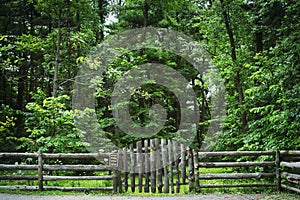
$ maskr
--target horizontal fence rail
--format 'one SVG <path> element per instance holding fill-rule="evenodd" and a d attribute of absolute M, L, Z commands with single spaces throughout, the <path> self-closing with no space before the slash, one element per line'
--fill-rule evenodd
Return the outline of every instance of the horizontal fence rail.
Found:
<path fill-rule="evenodd" d="M 239 157 L 244 156 L 263 156 L 272 155 L 276 155 L 276 151 L 220 151 L 218 152 L 197 152 L 197 155 L 200 157 L 210 157 L 219 156 L 223 157 L 228 156 L 235 156 Z"/>
<path fill-rule="evenodd" d="M 257 187 L 274 187 L 279 191 L 284 189 L 300 193 L 300 173 L 300 151 L 239 151 L 205 152 L 197 151 L 187 147 L 175 141 L 164 139 L 147 139 L 134 143 L 116 153 L 59 153 L 55 154 L 38 152 L 39 153 L 14 153 L 0 152 L 0 157 L 2 161 L 0 165 L 0 180 L 7 181 L 32 181 L 37 184 L 36 186 L 30 185 L 0 185 L 0 189 L 39 190 L 85 191 L 92 190 L 96 190 L 118 192 L 126 191 L 130 192 L 175 193 L 179 193 L 184 188 L 191 192 L 193 191 L 201 192 L 201 189 L 210 188 Z M 53 186 L 45 185 L 45 182 L 52 181 L 107 181 L 111 186 L 91 187 L 71 187 Z M 34 174 L 19 175 L 12 175 L 11 171 L 18 171 L 29 171 Z M 10 163 L 7 161 L 32 159 L 28 165 L 23 162 Z M 217 168 L 230 169 L 230 171 L 212 173 L 211 169 L 219 169 Z M 259 157 L 264 157 L 266 161 L 255 161 Z M 219 180 L 217 184 L 209 182 L 214 180 Z M 226 181 L 231 179 L 236 181 L 230 182 Z M 82 159 L 85 163 L 80 163 Z M 65 161 L 60 163 L 56 161 Z M 248 179 L 253 181 L 249 183 Z M 156 150 L 160 150 L 158 154 Z M 68 175 L 69 171 L 72 175 Z"/>
<path fill-rule="evenodd" d="M 262 178 L 275 178 L 276 174 L 274 173 L 234 173 L 226 174 L 222 173 L 218 174 L 216 173 L 214 174 L 207 174 L 199 175 L 199 179 L 203 180 L 220 179 L 244 179 L 257 178 L 255 179 Z"/>
<path fill-rule="evenodd" d="M 217 168 L 222 167 L 220 168 L 227 167 L 250 167 L 259 166 L 263 167 L 270 166 L 276 166 L 276 163 L 274 162 L 199 162 L 198 166 L 200 167 L 213 168 Z"/>

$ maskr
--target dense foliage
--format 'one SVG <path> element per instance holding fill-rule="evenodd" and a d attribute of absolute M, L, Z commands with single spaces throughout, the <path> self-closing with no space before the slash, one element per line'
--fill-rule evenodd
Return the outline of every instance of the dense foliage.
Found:
<path fill-rule="evenodd" d="M 300 2 L 296 0 L 257 0 L 253 1 L 241 0 L 159 0 L 78 0 L 74 1 L 64 0 L 2 0 L 0 10 L 0 135 L 0 151 L 35 151 L 39 148 L 49 152 L 85 152 L 84 145 L 77 134 L 74 122 L 74 112 L 71 108 L 72 91 L 78 67 L 93 47 L 110 36 L 134 28 L 153 26 L 171 29 L 184 33 L 200 43 L 212 56 L 213 61 L 219 70 L 226 86 L 227 114 L 222 132 L 214 149 L 218 150 L 259 150 L 282 149 L 300 149 L 299 133 L 300 127 L 300 48 L 299 36 Z M 117 127 L 111 112 L 110 102 L 114 84 L 127 72 L 139 65 L 147 63 L 159 63 L 167 65 L 180 72 L 192 85 L 200 105 L 197 135 L 193 144 L 195 148 L 199 147 L 207 129 L 211 115 L 211 100 L 205 83 L 185 60 L 179 56 L 166 51 L 155 49 L 143 49 L 139 51 L 128 52 L 114 60 L 105 73 L 96 93 L 96 108 L 99 124 L 114 143 L 125 145 L 135 140 Z M 149 122 L 149 108 L 158 102 L 168 110 L 168 117 L 164 128 L 157 137 L 172 137 L 172 133 L 176 130 L 180 121 L 180 108 L 174 95 L 164 87 L 151 84 L 147 84 L 137 90 L 131 97 L 130 112 L 132 119 L 141 126 L 146 126 Z"/>

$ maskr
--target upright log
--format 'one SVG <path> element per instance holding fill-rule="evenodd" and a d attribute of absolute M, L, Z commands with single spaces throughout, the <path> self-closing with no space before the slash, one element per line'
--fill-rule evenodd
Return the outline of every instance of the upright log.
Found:
<path fill-rule="evenodd" d="M 200 193 L 200 188 L 199 173 L 199 167 L 198 154 L 197 150 L 194 150 L 194 159 L 195 175 L 195 191 L 198 193 Z"/>
<path fill-rule="evenodd" d="M 184 144 L 181 144 L 180 149 L 181 147 L 181 171 L 182 183 L 185 184 L 186 184 L 186 146 L 185 148 Z"/>
<path fill-rule="evenodd" d="M 173 152 L 173 148 L 172 144 L 173 142 L 172 140 L 168 140 L 168 152 L 169 158 L 170 174 L 170 183 L 171 191 L 172 195 L 175 191 L 174 192 L 174 187 L 173 172 L 174 172 L 173 169 L 174 169 L 173 166 L 173 157 L 174 159 Z"/>
<path fill-rule="evenodd" d="M 40 191 L 43 191 L 43 165 L 42 152 L 40 148 L 38 151 L 38 187 Z"/>
<path fill-rule="evenodd" d="M 180 191 L 180 177 L 179 162 L 179 154 L 180 156 L 179 152 L 178 143 L 177 141 L 173 141 L 173 151 L 175 163 L 176 177 L 176 193 L 179 193 Z"/>
<path fill-rule="evenodd" d="M 130 168 L 131 166 L 130 173 L 131 187 L 131 191 L 134 192 L 135 192 L 135 170 L 136 160 L 135 156 L 133 143 L 131 143 L 130 146 L 130 161 L 131 159 L 130 165 L 131 163 Z"/>
<path fill-rule="evenodd" d="M 156 163 L 155 152 L 156 150 L 155 145 L 155 141 L 156 140 L 152 139 L 150 141 L 150 159 L 151 167 L 150 165 L 151 169 L 151 192 L 154 193 L 156 192 Z"/>
<path fill-rule="evenodd" d="M 149 178 L 150 174 L 150 166 L 149 157 L 150 159 L 149 150 L 149 139 L 145 139 L 144 142 L 144 147 L 145 157 L 144 159 L 145 163 L 144 161 L 145 169 L 145 179 L 144 192 L 148 193 L 149 192 L 150 180 Z"/>
<path fill-rule="evenodd" d="M 156 161 L 157 177 L 157 182 L 158 186 L 157 184 L 158 192 L 161 193 L 162 193 L 163 182 L 162 179 L 162 158 L 160 152 L 161 154 L 160 147 L 160 143 L 158 139 L 156 137 L 155 139 L 156 153 L 155 158 L 156 156 Z"/>
<path fill-rule="evenodd" d="M 113 172 L 113 193 L 117 193 L 118 191 L 118 179 L 117 174 L 115 170 L 113 170 L 114 174 Z"/>
<path fill-rule="evenodd" d="M 124 187 L 126 192 L 128 192 L 128 159 L 127 152 L 127 148 L 125 148 L 127 147 L 123 148 L 123 162 L 124 178 Z"/>
<path fill-rule="evenodd" d="M 193 150 L 190 148 L 189 147 L 188 154 L 188 166 L 189 168 L 188 170 L 189 174 L 188 172 L 189 178 L 188 176 L 189 184 L 189 192 L 192 192 L 194 189 L 194 169 L 193 154 Z"/>
<path fill-rule="evenodd" d="M 137 144 L 137 159 L 138 175 L 138 187 L 139 193 L 142 193 L 143 185 L 143 162 L 144 164 L 143 160 L 142 147 L 142 141 L 138 141 Z"/>
<path fill-rule="evenodd" d="M 276 178 L 277 182 L 276 183 L 277 187 L 277 191 L 281 191 L 281 179 L 280 164 L 280 151 L 276 151 L 276 157 L 275 161 L 276 165 Z"/>
<path fill-rule="evenodd" d="M 164 180 L 164 193 L 169 193 L 169 183 L 168 166 L 168 157 L 167 150 L 167 146 L 166 142 L 167 143 L 166 139 L 161 139 L 161 143 L 162 159 L 163 164 Z"/>
<path fill-rule="evenodd" d="M 122 193 L 122 179 L 121 174 L 122 164 L 121 160 L 122 162 L 122 155 L 123 157 L 122 150 L 118 150 L 118 156 L 117 154 L 118 164 L 116 168 L 118 185 L 118 189 L 117 189 L 119 193 Z"/>

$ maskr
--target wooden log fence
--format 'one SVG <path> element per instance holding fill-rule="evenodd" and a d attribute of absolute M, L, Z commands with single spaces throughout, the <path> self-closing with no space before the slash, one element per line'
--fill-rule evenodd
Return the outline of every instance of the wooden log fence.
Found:
<path fill-rule="evenodd" d="M 277 151 L 249 151 L 203 152 L 198 152 L 179 143 L 179 142 L 166 139 L 146 139 L 135 144 L 131 144 L 129 149 L 125 148 L 122 153 L 123 157 L 122 163 L 127 163 L 121 167 L 124 171 L 122 178 L 122 186 L 127 191 L 135 192 L 170 193 L 179 193 L 185 185 L 189 192 L 195 191 L 200 192 L 202 188 L 238 187 L 277 187 L 276 179 L 278 172 L 276 159 Z M 263 172 L 239 173 L 226 173 L 206 174 L 202 172 L 201 168 L 229 168 L 242 169 L 249 168 L 253 169 L 258 168 L 271 168 L 275 171 L 267 173 Z M 253 157 L 266 156 L 274 158 L 270 161 L 259 162 L 249 161 L 234 161 L 214 162 L 210 158 L 207 162 L 207 158 L 218 157 L 219 160 L 225 157 L 244 157 L 246 156 Z M 229 179 L 250 179 L 255 180 L 264 179 L 264 183 L 256 183 L 230 184 L 222 184 L 218 185 L 212 184 L 200 184 L 201 181 L 210 180 L 216 180 L 218 179 L 226 180 Z M 131 183 L 131 191 L 126 187 Z M 129 172 L 130 177 L 126 176 Z"/>
<path fill-rule="evenodd" d="M 29 158 L 36 159 L 37 163 L 36 165 L 32 165 L 20 164 L 17 163 L 13 164 L 0 164 L 0 171 L 4 172 L 5 171 L 19 170 L 26 171 L 28 170 L 33 171 L 37 171 L 37 175 L 26 175 L 22 176 L 12 175 L 4 175 L 1 172 L 0 180 L 17 180 L 38 181 L 38 186 L 16 185 L 0 185 L 0 189 L 21 190 L 51 190 L 74 191 L 83 191 L 96 190 L 118 192 L 119 188 L 115 186 L 119 177 L 115 173 L 119 171 L 118 166 L 114 165 L 110 165 L 110 163 L 115 163 L 112 160 L 114 154 L 94 153 L 63 154 L 54 154 L 44 153 L 40 150 L 36 153 L 0 153 L 1 160 L 8 159 L 20 159 Z M 106 187 L 71 187 L 49 186 L 45 186 L 44 183 L 46 181 L 57 181 L 59 180 L 94 180 L 109 181 L 113 182 L 112 186 Z M 106 165 L 95 164 L 91 165 L 87 164 L 44 164 L 46 159 L 83 159 L 93 161 L 97 158 L 102 158 L 108 160 L 108 164 Z M 52 176 L 44 174 L 47 171 L 82 171 L 86 172 L 90 171 L 95 172 L 100 171 L 109 173 L 113 172 L 113 175 L 89 176 Z"/>
<path fill-rule="evenodd" d="M 206 161 L 202 161 L 200 160 L 216 157 L 222 157 L 220 158 L 229 157 L 256 156 L 276 156 L 276 151 L 239 151 L 241 152 L 233 151 L 227 151 L 225 152 L 195 152 L 196 156 L 199 161 L 197 166 L 195 169 L 197 173 L 196 187 L 196 191 L 200 191 L 202 187 L 203 188 L 216 188 L 239 187 L 273 187 L 277 185 L 273 183 L 254 183 L 248 184 L 250 183 L 228 184 L 200 184 L 199 182 L 202 180 L 210 180 L 223 179 L 221 180 L 233 179 L 237 180 L 244 179 L 255 179 L 255 180 L 267 178 L 275 179 L 276 177 L 275 167 L 276 167 L 275 159 L 272 161 L 257 162 L 249 161 L 239 161 L 241 162 L 233 161 L 216 162 Z M 201 168 L 226 168 L 228 167 L 232 168 L 267 167 L 273 167 L 275 172 L 271 173 L 258 172 L 238 173 L 234 172 L 230 173 L 213 173 L 201 174 Z"/>
<path fill-rule="evenodd" d="M 300 194 L 300 173 L 299 175 L 300 167 L 300 151 L 279 151 L 278 159 L 280 160 L 280 169 L 282 172 L 279 171 L 280 175 L 280 189 L 282 188 L 291 191 L 295 192 Z"/>
<path fill-rule="evenodd" d="M 71 190 L 78 191 L 97 190 L 117 192 L 127 191 L 125 192 L 179 193 L 183 190 L 183 186 L 190 192 L 194 191 L 198 193 L 205 188 L 260 187 L 275 187 L 278 191 L 285 189 L 300 193 L 300 174 L 298 174 L 300 169 L 300 151 L 235 151 L 213 152 L 199 152 L 183 145 L 176 141 L 165 139 L 144 139 L 136 143 L 133 143 L 116 153 L 104 153 L 52 154 L 39 152 L 35 153 L 0 153 L 0 158 L 9 160 L 30 158 L 36 160 L 36 164 L 16 164 L 6 163 L 0 164 L 0 170 L 3 171 L 19 170 L 24 171 L 29 170 L 38 172 L 34 175 L 12 176 L 1 172 L 0 180 L 18 180 L 37 181 L 37 186 L 27 186 L 19 185 L 13 186 L 1 185 L 0 189 L 41 190 L 60 190 L 67 191 Z M 111 181 L 111 186 L 86 188 L 82 187 L 70 187 L 48 186 L 44 183 L 48 181 L 59 181 L 62 180 L 88 180 Z M 99 162 L 96 164 L 83 164 L 73 163 L 63 164 L 51 163 L 44 164 L 46 159 L 68 159 L 77 161 L 81 159 L 86 160 L 96 160 L 96 158 L 106 160 L 108 163 Z M 51 175 L 44 173 L 53 171 L 102 172 L 108 172 L 100 176 L 93 175 L 70 176 L 64 175 Z M 229 168 L 233 170 L 225 173 L 216 173 L 206 172 L 213 168 Z M 225 181 L 230 179 L 237 180 L 256 180 L 252 183 L 239 183 L 235 181 L 231 184 Z M 266 161 L 254 162 L 255 158 L 266 155 L 270 160 Z M 210 180 L 224 180 L 219 184 L 209 184 Z M 245 160 L 246 156 L 252 158 L 249 161 Z M 241 161 L 237 161 L 239 158 L 245 158 Z M 226 161 L 221 160 L 226 157 Z M 232 161 L 227 159 L 232 157 Z M 263 170 L 267 168 L 267 173 Z M 242 172 L 237 169 L 242 169 Z M 252 169 L 248 171 L 245 169 Z"/>

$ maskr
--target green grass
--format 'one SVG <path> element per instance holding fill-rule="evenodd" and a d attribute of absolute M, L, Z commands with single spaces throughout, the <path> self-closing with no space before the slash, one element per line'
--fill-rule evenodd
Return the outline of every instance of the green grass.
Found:
<path fill-rule="evenodd" d="M 206 194 L 213 193 L 220 194 L 224 193 L 229 194 L 273 194 L 275 195 L 273 199 L 277 198 L 277 195 L 289 198 L 289 197 L 293 198 L 293 195 L 285 194 L 276 194 L 276 187 L 253 187 L 251 188 L 223 188 L 201 189 L 200 194 Z M 61 180 L 59 181 L 44 181 L 44 186 L 50 186 L 73 187 L 107 187 L 112 186 L 112 181 L 92 180 L 65 181 Z M 174 195 L 179 196 L 187 194 L 190 194 L 188 185 L 180 185 L 180 193 L 171 194 L 171 187 L 170 189 L 170 193 L 158 193 L 158 190 L 156 188 L 156 193 L 151 193 L 151 187 L 149 187 L 150 192 L 148 193 L 143 192 L 139 194 L 138 187 L 135 188 L 135 192 L 132 192 L 130 186 L 130 177 L 128 183 L 129 185 L 128 192 L 124 192 L 124 186 L 123 189 L 123 193 L 115 195 L 138 196 L 167 196 Z M 82 192 L 50 190 L 46 190 L 42 192 L 38 191 L 5 190 L 1 189 L 0 192 L 3 193 L 33 194 L 42 195 L 53 195 L 76 194 L 85 194 L 88 192 Z M 249 183 L 269 183 L 275 180 L 271 180 L 261 179 L 263 180 L 250 179 L 252 180 L 200 180 L 200 184 L 226 184 Z M 233 168 L 201 168 L 200 171 L 202 173 L 230 173 L 235 172 Z M 5 181 L 1 180 L 0 185 L 32 185 L 36 186 L 38 185 L 37 181 Z M 12 171 L 6 172 L 2 171 L 0 174 L 5 175 L 31 175 L 37 173 L 34 171 L 26 171 L 26 174 L 22 172 L 18 171 Z M 111 192 L 95 191 L 89 191 L 88 194 L 97 195 L 111 195 Z M 58 174 L 54 173 L 53 175 L 72 175 L 71 172 L 61 172 Z M 107 172 L 98 172 L 92 175 L 107 175 Z M 174 189 L 176 193 L 176 175 L 173 176 L 174 184 Z M 135 182 L 137 187 L 138 181 L 138 176 L 135 176 Z M 280 197 L 280 199 L 286 199 L 281 197 Z M 145 180 L 143 180 L 143 181 L 145 185 Z"/>
<path fill-rule="evenodd" d="M 262 200 L 299 200 L 300 198 L 300 196 L 296 194 L 290 194 L 280 193 L 282 194 L 277 194 L 271 195 L 267 197 L 266 197 Z"/>

